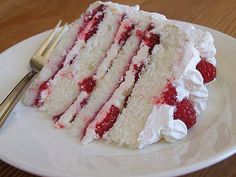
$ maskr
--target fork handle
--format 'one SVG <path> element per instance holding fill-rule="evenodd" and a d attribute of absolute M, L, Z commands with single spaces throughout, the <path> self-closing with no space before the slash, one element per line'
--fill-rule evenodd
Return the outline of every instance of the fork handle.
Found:
<path fill-rule="evenodd" d="M 36 71 L 32 70 L 26 75 L 25 76 L 15 87 L 5 99 L 0 105 L 0 129 L 6 120 L 8 116 L 14 107 L 21 97 L 23 92 L 24 92 L 25 88 L 26 88 L 37 73 Z"/>

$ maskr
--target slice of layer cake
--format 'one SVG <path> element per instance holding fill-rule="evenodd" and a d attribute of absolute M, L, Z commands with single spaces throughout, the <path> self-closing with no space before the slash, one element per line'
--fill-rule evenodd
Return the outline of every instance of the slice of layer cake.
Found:
<path fill-rule="evenodd" d="M 141 11 L 138 6 L 131 7 L 109 2 L 94 2 L 78 20 L 71 25 L 57 46 L 39 75 L 28 89 L 23 100 L 26 105 L 35 106 L 51 115 L 57 128 L 67 128 L 72 136 L 78 136 L 84 145 L 96 139 L 102 138 L 106 141 L 133 148 L 142 148 L 163 138 L 167 141 L 172 142 L 182 139 L 186 136 L 187 132 L 196 122 L 197 116 L 206 109 L 208 94 L 207 84 L 211 82 L 216 78 L 215 57 L 216 52 L 211 34 L 207 32 L 195 29 L 192 25 L 169 20 L 160 14 Z"/>

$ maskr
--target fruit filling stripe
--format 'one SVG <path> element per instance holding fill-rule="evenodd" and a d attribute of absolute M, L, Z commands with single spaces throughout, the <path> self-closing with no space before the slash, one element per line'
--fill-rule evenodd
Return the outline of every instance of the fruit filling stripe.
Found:
<path fill-rule="evenodd" d="M 67 112 L 64 113 L 59 115 L 56 120 L 55 125 L 56 127 L 61 128 L 65 127 L 68 124 L 74 121 L 76 116 L 81 109 L 86 105 L 90 96 L 92 92 L 96 86 L 98 80 L 102 78 L 107 72 L 107 71 L 112 65 L 113 60 L 115 60 L 116 56 L 111 57 L 107 55 L 109 55 L 109 50 L 102 62 L 98 68 L 97 72 L 99 72 L 99 77 L 96 72 L 94 75 L 84 79 L 79 85 L 81 90 L 80 94 L 73 104 L 68 108 Z M 114 38 L 114 41 L 110 48 L 110 52 L 113 52 L 118 54 L 119 52 L 125 44 L 127 40 L 130 36 L 135 27 L 135 25 L 129 20 L 125 14 L 122 17 L 119 28 Z M 113 47 L 116 51 L 112 50 Z M 106 68 L 105 70 L 103 69 Z"/>
<path fill-rule="evenodd" d="M 53 79 L 55 76 L 66 64 L 71 65 L 75 59 L 83 45 L 84 44 L 97 32 L 98 28 L 98 26 L 102 21 L 104 17 L 104 12 L 106 7 L 103 4 L 92 10 L 85 15 L 83 20 L 84 22 L 83 26 L 80 28 L 76 39 L 69 50 L 67 51 L 65 56 L 64 57 L 64 58 L 58 67 L 58 70 L 53 74 L 51 78 L 44 82 L 39 86 L 38 94 L 34 102 L 35 106 L 39 107 L 43 105 L 44 101 L 42 101 L 42 92 L 47 90 L 47 92 L 50 92 L 48 88 L 50 87 L 50 83 L 49 80 Z M 83 44 L 78 48 L 77 44 L 82 42 L 83 40 Z"/>
<path fill-rule="evenodd" d="M 140 38 L 141 44 L 138 49 L 134 54 L 128 65 L 126 70 L 117 85 L 116 89 L 106 103 L 103 105 L 92 123 L 88 125 L 85 135 L 83 139 L 84 142 L 89 141 L 85 139 L 87 132 L 96 131 L 91 134 L 97 134 L 92 138 L 102 137 L 113 125 L 116 121 L 119 115 L 123 108 L 127 103 L 128 99 L 135 84 L 138 80 L 142 71 L 144 70 L 146 65 L 148 65 L 150 56 L 155 45 L 160 44 L 160 36 L 151 31 L 155 28 L 151 25 L 146 29 L 146 33 L 138 30 L 136 32 L 136 36 Z M 88 137 L 92 137 L 89 134 Z"/>
<path fill-rule="evenodd" d="M 147 58 L 143 58 L 139 63 L 136 63 L 135 60 L 131 62 L 131 64 L 129 67 L 129 71 L 131 71 L 133 75 L 133 84 L 131 84 L 131 88 L 129 88 L 129 92 L 127 96 L 122 100 L 123 104 L 117 105 L 112 104 L 108 110 L 107 113 L 103 119 L 100 123 L 96 124 L 95 132 L 101 137 L 102 137 L 104 133 L 108 131 L 113 125 L 116 122 L 117 118 L 122 110 L 124 106 L 126 106 L 129 96 L 130 98 L 131 91 L 134 86 L 138 80 L 142 70 L 145 68 L 148 63 L 144 60 L 148 60 L 147 59 L 151 53 L 155 45 L 160 43 L 160 36 L 149 31 L 147 31 L 143 37 L 142 39 L 142 43 L 148 47 L 148 53 Z M 117 89 L 113 94 L 115 99 L 116 92 L 118 92 L 123 89 L 121 84 L 126 85 L 125 82 L 132 82 L 128 80 L 126 80 L 126 74 L 128 74 L 128 72 L 127 71 L 125 75 L 124 75 L 121 83 L 119 83 L 119 87 Z M 151 30 L 154 29 L 149 27 L 148 30 Z"/>

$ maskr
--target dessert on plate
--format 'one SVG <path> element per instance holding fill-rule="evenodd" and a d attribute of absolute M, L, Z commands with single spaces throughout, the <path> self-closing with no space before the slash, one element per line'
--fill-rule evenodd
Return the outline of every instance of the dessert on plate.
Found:
<path fill-rule="evenodd" d="M 23 98 L 23 104 L 35 107 L 51 116 L 56 128 L 67 128 L 72 136 L 77 136 L 83 145 L 98 139 L 104 139 L 105 141 L 132 148 L 142 148 L 159 141 L 163 137 L 168 143 L 183 139 L 187 134 L 187 130 L 195 124 L 198 116 L 206 109 L 208 94 L 207 84 L 215 80 L 216 76 L 216 61 L 215 56 L 216 50 L 213 43 L 213 38 L 209 32 L 196 29 L 191 24 L 169 20 L 163 15 L 156 13 L 151 13 L 140 10 L 138 5 L 132 7 L 115 3 L 97 1 L 89 6 L 85 13 L 77 20 L 73 22 L 56 47 L 43 68 L 26 92 Z"/>

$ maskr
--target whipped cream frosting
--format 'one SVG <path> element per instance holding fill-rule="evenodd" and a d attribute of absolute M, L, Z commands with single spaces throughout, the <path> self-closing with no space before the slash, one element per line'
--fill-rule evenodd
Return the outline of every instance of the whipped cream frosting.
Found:
<path fill-rule="evenodd" d="M 170 106 L 165 104 L 160 104 L 162 105 L 155 105 L 152 111 L 147 120 L 145 127 L 141 133 L 139 135 L 138 141 L 139 145 L 139 149 L 158 141 L 162 138 L 169 142 L 175 142 L 175 141 L 183 139 L 187 134 L 187 128 L 185 124 L 180 120 L 174 120 L 173 116 L 175 108 L 174 106 Z"/>
<path fill-rule="evenodd" d="M 195 29 L 193 25 L 186 23 L 184 23 L 180 22 L 182 23 L 177 23 L 178 26 L 182 26 L 182 28 L 186 31 L 190 38 L 193 43 L 194 47 L 199 53 L 200 57 L 205 59 L 207 61 L 215 66 L 216 66 L 216 59 L 215 57 L 216 53 L 216 49 L 214 45 L 214 40 L 211 34 L 207 31 L 199 30 L 200 29 Z M 184 78 L 186 87 L 189 91 L 189 99 L 193 104 L 196 111 L 197 115 L 201 114 L 206 108 L 207 106 L 208 91 L 206 87 L 207 86 L 203 84 L 203 79 L 200 73 L 195 68 L 197 63 L 194 63 L 194 59 L 195 57 L 193 57 L 192 61 L 193 61 L 192 65 L 193 69 L 192 71 L 190 70 L 192 73 L 185 74 Z M 196 52 L 194 52 L 196 57 L 196 53 Z M 191 65 L 191 61 L 190 64 L 188 65 Z M 196 58 L 195 61 L 197 61 Z"/>
<path fill-rule="evenodd" d="M 212 63 L 215 67 L 216 63 L 215 55 L 216 53 L 216 49 L 213 43 L 214 41 L 213 37 L 212 36 L 209 32 L 196 29 L 194 30 L 192 30 L 191 35 L 193 42 L 195 45 L 196 49 L 200 52 L 200 56 L 210 63 Z"/>
<path fill-rule="evenodd" d="M 216 55 L 216 49 L 213 43 L 214 41 L 213 37 L 212 37 L 211 33 L 197 29 L 191 24 L 182 22 L 171 21 L 171 23 L 173 23 L 183 30 L 187 33 L 190 39 L 193 44 L 192 49 L 188 52 L 193 51 L 193 55 L 192 59 L 188 65 L 187 66 L 180 80 L 174 83 L 175 84 L 178 96 L 178 101 L 182 100 L 185 97 L 189 98 L 189 99 L 193 104 L 196 111 L 197 115 L 201 114 L 206 108 L 207 106 L 208 91 L 206 87 L 207 86 L 203 84 L 203 79 L 200 73 L 196 68 L 196 66 L 200 60 L 199 56 L 215 66 L 216 64 L 215 53 Z"/>
<path fill-rule="evenodd" d="M 194 46 L 199 52 L 201 57 L 207 59 L 205 60 L 211 63 L 215 66 L 216 64 L 215 53 L 216 55 L 216 49 L 214 45 L 214 40 L 210 32 L 197 29 L 191 24 L 190 23 L 174 21 L 175 20 L 170 20 L 169 19 L 170 23 L 174 24 L 186 32 L 192 41 L 194 45 Z"/>
<path fill-rule="evenodd" d="M 206 87 L 203 83 L 203 79 L 201 74 L 196 68 L 196 66 L 201 59 L 199 56 L 199 51 L 192 45 L 190 45 L 189 48 L 185 48 L 188 50 L 184 56 L 185 57 L 191 57 L 190 61 L 187 65 L 185 69 L 180 78 L 180 79 L 174 81 L 173 85 L 176 87 L 177 95 L 177 100 L 180 101 L 185 98 L 188 98 L 192 103 L 196 111 L 197 115 L 198 115 L 206 109 L 207 104 L 206 104 L 208 96 L 208 92 Z"/>
<path fill-rule="evenodd" d="M 173 84 L 176 88 L 177 94 L 177 100 L 180 101 L 185 98 L 187 98 L 191 101 L 193 105 L 197 115 L 201 114 L 205 110 L 207 106 L 208 91 L 206 87 L 203 83 L 203 78 L 200 72 L 196 68 L 196 66 L 202 58 L 206 59 L 207 61 L 211 63 L 215 66 L 216 62 L 215 56 L 216 50 L 213 44 L 213 38 L 210 33 L 205 31 L 197 30 L 192 25 L 188 24 L 181 24 L 175 23 L 180 27 L 184 29 L 188 35 L 192 43 L 192 44 L 186 46 L 185 51 L 182 56 L 184 61 L 186 61 L 185 58 L 191 57 L 190 61 L 185 68 L 184 72 L 180 76 L 178 80 L 174 80 Z M 143 130 L 140 134 L 138 140 L 140 149 L 150 144 L 154 143 L 158 141 L 162 138 L 169 142 L 174 142 L 178 140 L 183 139 L 187 134 L 187 128 L 185 124 L 180 120 L 173 120 L 173 115 L 175 106 L 171 106 L 164 104 L 160 105 L 154 105 L 152 112 L 150 114 Z"/>

